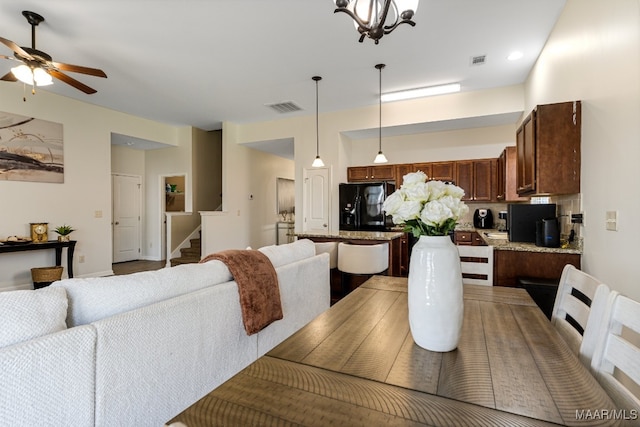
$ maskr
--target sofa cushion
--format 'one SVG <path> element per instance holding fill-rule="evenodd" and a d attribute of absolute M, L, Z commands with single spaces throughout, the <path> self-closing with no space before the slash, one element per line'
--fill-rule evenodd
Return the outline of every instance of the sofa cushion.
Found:
<path fill-rule="evenodd" d="M 65 290 L 61 288 L 52 288 L 48 287 L 36 290 L 24 290 L 0 292 L 0 339 L 0 348 L 22 342 L 66 329 L 67 303 L 67 296 Z"/>
<path fill-rule="evenodd" d="M 294 242 L 282 245 L 273 245 L 260 248 L 258 250 L 262 252 L 268 257 L 275 268 L 307 258 L 312 257 L 316 254 L 314 242 L 308 239 L 302 239 Z"/>
<path fill-rule="evenodd" d="M 225 265 L 219 261 L 212 261 L 201 264 L 186 264 L 154 271 L 148 271 L 118 276 L 67 279 L 52 283 L 51 287 L 64 287 L 67 291 L 69 302 L 67 321 L 69 327 L 90 323 L 103 318 L 135 309 L 210 286 L 230 281 L 232 276 Z"/>

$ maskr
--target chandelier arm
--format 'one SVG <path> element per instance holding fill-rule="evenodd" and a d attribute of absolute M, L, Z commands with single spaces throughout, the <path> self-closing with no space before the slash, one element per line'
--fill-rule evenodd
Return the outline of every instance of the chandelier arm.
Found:
<path fill-rule="evenodd" d="M 369 27 L 368 23 L 367 23 L 363 21 L 355 14 L 348 9 L 339 7 L 334 10 L 334 13 L 341 12 L 345 13 L 351 17 L 357 23 L 359 27 L 363 28 L 368 31 Z"/>
<path fill-rule="evenodd" d="M 412 26 L 413 27 L 416 25 L 414 21 L 408 20 L 402 20 L 404 21 L 397 22 L 392 26 L 385 26 L 384 29 L 384 34 L 388 34 L 395 30 L 399 25 L 404 24 L 408 24 Z"/>
<path fill-rule="evenodd" d="M 394 0 L 385 0 L 382 13 L 380 16 L 378 24 L 379 26 L 383 26 L 383 25 L 386 20 L 391 4 L 393 4 L 394 8 L 396 12 L 396 23 L 398 19 L 398 17 L 397 8 Z M 372 1 L 376 1 L 378 0 L 374 0 Z"/>

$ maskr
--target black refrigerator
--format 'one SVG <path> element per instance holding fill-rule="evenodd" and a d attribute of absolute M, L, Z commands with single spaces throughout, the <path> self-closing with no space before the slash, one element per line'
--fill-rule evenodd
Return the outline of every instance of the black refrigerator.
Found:
<path fill-rule="evenodd" d="M 359 230 L 364 231 L 383 231 L 393 226 L 393 224 L 390 216 L 386 216 L 382 210 L 383 203 L 387 196 L 395 191 L 395 186 L 394 182 L 387 181 L 383 182 L 359 183 L 339 183 L 340 216 L 340 230 L 353 231 Z"/>

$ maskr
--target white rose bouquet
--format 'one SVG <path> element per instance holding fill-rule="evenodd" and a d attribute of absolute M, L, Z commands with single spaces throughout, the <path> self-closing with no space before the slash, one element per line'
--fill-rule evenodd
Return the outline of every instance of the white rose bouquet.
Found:
<path fill-rule="evenodd" d="M 416 238 L 422 235 L 433 236 L 443 236 L 449 234 L 455 227 L 459 219 L 467 213 L 469 208 L 461 199 L 464 195 L 464 190 L 457 186 L 439 181 L 427 181 L 427 175 L 421 171 L 410 173 L 403 177 L 403 183 L 400 188 L 386 198 L 383 204 L 383 211 L 392 216 L 393 224 L 404 225 L 404 232 L 411 232 Z"/>

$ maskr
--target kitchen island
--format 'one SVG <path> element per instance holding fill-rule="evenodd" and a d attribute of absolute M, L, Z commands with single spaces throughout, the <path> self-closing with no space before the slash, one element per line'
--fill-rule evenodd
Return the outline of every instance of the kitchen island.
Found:
<path fill-rule="evenodd" d="M 348 231 L 342 230 L 337 232 L 311 232 L 295 233 L 295 237 L 309 239 L 315 242 L 341 242 L 355 244 L 370 244 L 389 243 L 389 268 L 386 275 L 393 276 L 402 276 L 401 268 L 403 260 L 407 255 L 404 251 L 406 235 L 402 232 L 398 231 Z"/>

